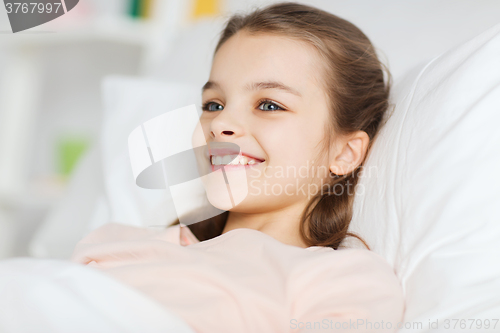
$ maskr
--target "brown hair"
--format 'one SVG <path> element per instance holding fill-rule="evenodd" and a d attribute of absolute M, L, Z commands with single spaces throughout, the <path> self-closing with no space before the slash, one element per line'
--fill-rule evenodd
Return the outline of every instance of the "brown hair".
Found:
<path fill-rule="evenodd" d="M 368 152 L 379 129 L 389 104 L 388 100 L 391 76 L 384 64 L 380 62 L 370 41 L 362 31 L 349 22 L 330 13 L 311 6 L 290 2 L 282 2 L 258 9 L 246 15 L 237 14 L 230 17 L 215 49 L 214 56 L 222 45 L 240 30 L 250 34 L 271 34 L 290 37 L 306 42 L 315 47 L 324 65 L 323 84 L 329 99 L 331 120 L 325 125 L 328 138 L 324 142 L 324 148 L 329 147 L 334 133 L 344 136 L 359 130 L 366 132 L 370 139 L 367 150 Z M 329 189 L 320 192 L 310 200 L 301 217 L 300 232 L 305 242 L 310 246 L 325 246 L 337 249 L 346 236 L 356 237 L 369 249 L 365 241 L 355 234 L 348 231 L 353 211 L 354 190 L 364 161 L 355 170 L 341 176 L 330 173 L 330 182 L 324 185 Z M 228 217 L 228 211 L 215 217 L 188 226 L 195 236 L 201 241 L 221 235 Z M 342 189 L 341 194 L 330 190 L 338 188 Z M 387 83 L 384 83 L 384 70 L 387 75 Z M 179 224 L 178 220 L 170 225 Z"/>

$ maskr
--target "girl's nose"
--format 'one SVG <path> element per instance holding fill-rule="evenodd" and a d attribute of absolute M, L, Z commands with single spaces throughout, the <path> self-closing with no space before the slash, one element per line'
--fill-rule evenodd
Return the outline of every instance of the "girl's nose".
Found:
<path fill-rule="evenodd" d="M 234 108 L 231 113 L 229 109 L 224 109 L 220 114 L 213 118 L 210 124 L 210 134 L 212 139 L 235 138 L 244 135 L 244 130 L 243 121 L 241 118 L 241 114 L 236 114 L 237 112 Z"/>
<path fill-rule="evenodd" d="M 228 130 L 223 130 L 225 131 L 222 131 L 220 135 L 223 136 L 230 136 L 236 134 L 232 131 Z M 211 134 L 214 139 L 216 135 L 215 134 L 212 130 L 211 133 Z"/>

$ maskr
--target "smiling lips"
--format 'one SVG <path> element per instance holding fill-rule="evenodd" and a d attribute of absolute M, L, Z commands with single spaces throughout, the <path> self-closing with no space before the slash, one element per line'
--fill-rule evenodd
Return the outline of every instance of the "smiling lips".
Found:
<path fill-rule="evenodd" d="M 245 156 L 240 154 L 241 155 L 210 155 L 211 159 L 210 160 L 212 165 L 216 166 L 221 165 L 231 165 L 235 166 L 242 165 L 253 165 L 259 163 L 261 163 L 261 161 L 256 159 Z"/>
<path fill-rule="evenodd" d="M 235 149 L 232 147 L 216 147 L 208 150 L 206 154 L 209 159 L 211 165 L 213 170 L 223 167 L 226 169 L 230 168 L 228 169 L 243 167 L 251 167 L 258 164 L 264 162 L 264 160 L 246 153 L 241 152 L 239 149 Z"/>
<path fill-rule="evenodd" d="M 210 159 L 212 171 L 215 171 L 221 169 L 228 171 L 233 169 L 237 170 L 241 168 L 251 168 L 263 162 L 263 161 L 246 156 L 241 154 L 237 155 L 231 154 L 233 155 L 211 155 Z"/>

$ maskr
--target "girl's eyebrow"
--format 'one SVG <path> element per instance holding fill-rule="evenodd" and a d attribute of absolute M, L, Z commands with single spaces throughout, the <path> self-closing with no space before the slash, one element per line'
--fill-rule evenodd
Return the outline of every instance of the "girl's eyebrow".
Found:
<path fill-rule="evenodd" d="M 245 85 L 246 90 L 253 90 L 274 89 L 279 89 L 290 93 L 299 96 L 301 96 L 300 92 L 280 82 L 276 81 L 267 81 L 263 82 L 256 82 L 249 84 Z M 207 90 L 212 89 L 221 89 L 220 84 L 214 81 L 207 81 L 202 88 L 202 93 Z"/>

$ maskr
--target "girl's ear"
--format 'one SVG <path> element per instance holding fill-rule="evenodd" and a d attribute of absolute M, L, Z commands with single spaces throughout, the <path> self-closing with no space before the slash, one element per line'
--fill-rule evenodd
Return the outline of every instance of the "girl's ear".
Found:
<path fill-rule="evenodd" d="M 332 145 L 330 155 L 330 171 L 337 175 L 343 175 L 353 171 L 358 166 L 363 162 L 369 142 L 369 137 L 367 133 L 363 131 L 358 131 L 347 136 L 337 138 L 336 143 Z"/>

